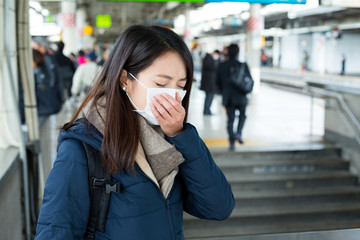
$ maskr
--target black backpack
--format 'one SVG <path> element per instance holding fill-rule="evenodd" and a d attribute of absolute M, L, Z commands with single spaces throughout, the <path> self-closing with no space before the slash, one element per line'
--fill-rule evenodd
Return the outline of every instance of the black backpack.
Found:
<path fill-rule="evenodd" d="M 83 240 L 91 240 L 95 238 L 95 231 L 105 232 L 105 225 L 107 217 L 111 194 L 111 192 L 118 193 L 120 192 L 121 188 L 120 184 L 113 182 L 110 174 L 103 168 L 101 160 L 100 151 L 83 142 L 82 143 L 86 153 L 88 164 L 89 179 L 90 193 L 90 211 L 88 223 L 85 235 Z"/>
<path fill-rule="evenodd" d="M 254 82 L 247 64 L 246 63 L 242 63 L 239 65 L 237 65 L 230 68 L 230 79 L 233 86 L 245 94 L 252 92 L 254 84 Z"/>

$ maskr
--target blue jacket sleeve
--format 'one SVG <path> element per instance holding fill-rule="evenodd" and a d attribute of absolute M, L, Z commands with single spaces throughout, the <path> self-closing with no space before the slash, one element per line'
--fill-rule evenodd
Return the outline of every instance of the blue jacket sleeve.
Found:
<path fill-rule="evenodd" d="M 53 167 L 47 179 L 44 191 L 44 196 L 37 225 L 35 240 L 46 240 L 50 239 L 54 240 L 61 239 L 83 239 L 86 229 L 88 220 L 90 204 L 90 199 L 88 179 L 88 170 L 85 152 L 80 142 L 76 140 L 67 139 L 61 143 L 58 150 L 58 154 Z"/>
<path fill-rule="evenodd" d="M 180 174 L 184 184 L 184 210 L 191 215 L 201 218 L 217 220 L 223 220 L 230 216 L 235 204 L 234 199 L 230 185 L 222 172 L 215 163 L 208 149 L 199 136 L 195 128 L 191 124 L 186 124 L 184 132 L 172 138 L 167 137 L 167 140 L 175 146 L 183 155 L 185 162 L 180 165 Z"/>

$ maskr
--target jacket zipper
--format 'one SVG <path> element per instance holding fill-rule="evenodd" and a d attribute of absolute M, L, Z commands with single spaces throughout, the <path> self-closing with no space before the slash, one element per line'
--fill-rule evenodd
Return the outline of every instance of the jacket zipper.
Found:
<path fill-rule="evenodd" d="M 173 240 L 176 240 L 175 235 L 173 223 L 171 216 L 170 209 L 170 203 L 169 199 L 174 189 L 174 184 L 172 187 L 167 198 L 165 198 L 163 194 L 157 184 L 142 171 L 140 167 L 139 168 L 139 172 L 145 177 L 155 186 L 157 190 L 160 194 L 166 205 L 169 221 L 170 221 L 171 229 L 170 229 L 172 234 Z"/>

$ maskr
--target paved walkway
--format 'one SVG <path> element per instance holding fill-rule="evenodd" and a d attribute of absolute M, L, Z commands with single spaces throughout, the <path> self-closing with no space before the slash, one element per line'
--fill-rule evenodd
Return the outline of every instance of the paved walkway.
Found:
<path fill-rule="evenodd" d="M 297 144 L 321 141 L 324 133 L 324 101 L 320 99 L 315 99 L 311 104 L 311 97 L 274 88 L 265 84 L 261 84 L 258 92 L 249 97 L 249 103 L 246 114 L 247 118 L 243 132 L 245 147 L 254 146 L 273 146 Z M 205 93 L 194 87 L 191 96 L 189 114 L 189 122 L 195 125 L 198 130 L 200 135 L 209 147 L 219 147 L 223 148 L 228 146 L 226 127 L 226 114 L 225 110 L 221 105 L 221 96 L 216 96 L 211 109 L 214 115 L 210 116 L 202 116 Z M 237 145 L 238 149 L 241 146 Z M 313 115 L 311 118 L 311 111 Z"/>

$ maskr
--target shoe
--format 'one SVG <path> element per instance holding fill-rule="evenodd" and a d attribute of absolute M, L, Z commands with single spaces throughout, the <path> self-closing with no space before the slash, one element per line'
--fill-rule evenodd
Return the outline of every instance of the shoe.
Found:
<path fill-rule="evenodd" d="M 230 141 L 229 151 L 234 151 L 235 149 L 235 142 L 234 141 Z"/>
<path fill-rule="evenodd" d="M 243 142 L 241 134 L 237 134 L 237 137 L 236 138 L 240 144 L 241 144 L 245 143 Z"/>

